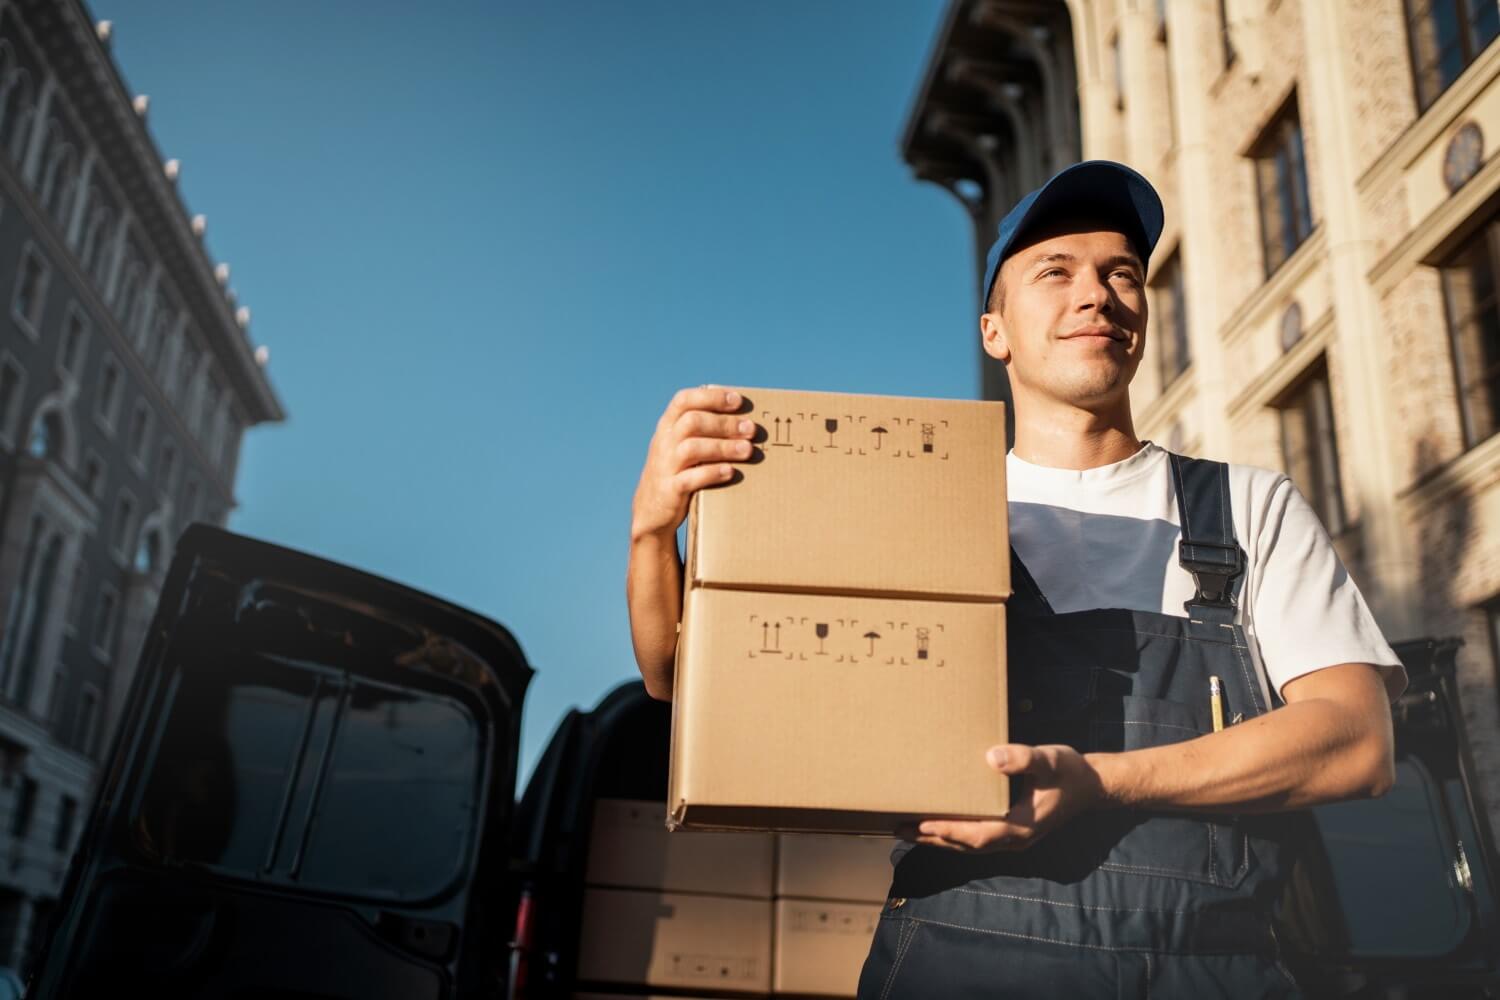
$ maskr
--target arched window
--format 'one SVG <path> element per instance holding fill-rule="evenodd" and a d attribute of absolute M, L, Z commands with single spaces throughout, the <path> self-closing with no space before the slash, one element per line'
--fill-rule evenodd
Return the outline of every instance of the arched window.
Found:
<path fill-rule="evenodd" d="M 106 249 L 112 216 L 108 207 L 99 203 L 100 193 L 98 187 L 90 189 L 89 203 L 97 206 L 90 213 L 79 255 L 84 271 L 92 277 L 97 285 L 102 287 L 107 276 L 103 271 L 108 259 Z"/>
<path fill-rule="evenodd" d="M 45 211 L 56 221 L 65 225 L 67 221 L 67 214 L 73 202 L 73 190 L 76 184 L 76 172 L 72 147 L 59 137 L 50 137 L 40 187 L 40 200 Z"/>
<path fill-rule="evenodd" d="M 64 430 L 60 416 L 55 410 L 50 410 L 37 416 L 33 424 L 27 445 L 28 452 L 32 457 L 40 459 L 57 458 L 62 454 L 62 447 Z"/>
<path fill-rule="evenodd" d="M 23 162 L 36 114 L 29 77 L 24 82 L 24 89 L 19 82 L 12 128 L 6 142 L 6 148 L 13 162 L 18 166 Z"/>
<path fill-rule="evenodd" d="M 32 114 L 32 88 L 29 75 L 24 68 L 14 67 L 7 69 L 6 74 L 0 82 L 0 143 L 15 156 L 14 150 L 19 146 L 23 146 Z"/>
<path fill-rule="evenodd" d="M 126 267 L 117 296 L 115 306 L 116 315 L 128 339 L 134 341 L 140 296 L 141 270 L 137 262 L 131 261 Z"/>
<path fill-rule="evenodd" d="M 49 533 L 44 519 L 39 515 L 33 515 L 20 577 L 12 597 L 3 649 L 0 653 L 0 689 L 16 701 L 24 703 L 29 696 L 34 678 L 62 549 L 62 536 L 56 532 Z"/>
<path fill-rule="evenodd" d="M 20 646 L 14 700 L 23 706 L 28 702 L 37 671 L 43 638 L 51 608 L 54 587 L 62 550 L 62 536 L 54 533 L 47 543 L 29 595 L 30 606 L 22 620 L 23 636 Z"/>
<path fill-rule="evenodd" d="M 157 529 L 153 528 L 141 534 L 135 558 L 135 568 L 137 572 L 147 575 L 155 573 L 159 565 L 161 553 L 161 535 Z"/>
<path fill-rule="evenodd" d="M 11 688 L 12 672 L 23 613 L 28 601 L 29 589 L 26 584 L 32 577 L 38 550 L 46 527 L 45 522 L 40 515 L 34 515 L 31 521 L 18 584 L 12 594 L 4 632 L 0 639 L 0 695 Z"/>

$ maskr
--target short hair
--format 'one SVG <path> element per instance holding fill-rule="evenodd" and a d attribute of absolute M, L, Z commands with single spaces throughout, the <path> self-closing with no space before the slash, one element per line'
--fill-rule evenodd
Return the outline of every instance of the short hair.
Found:
<path fill-rule="evenodd" d="M 992 287 L 990 288 L 984 311 L 997 313 L 1003 311 L 1005 296 L 1003 276 L 1000 272 L 1004 262 L 1002 261 L 997 271 Z"/>

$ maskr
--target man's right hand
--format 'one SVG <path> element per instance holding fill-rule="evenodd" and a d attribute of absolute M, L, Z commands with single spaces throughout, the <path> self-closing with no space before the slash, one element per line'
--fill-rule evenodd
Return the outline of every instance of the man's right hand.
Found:
<path fill-rule="evenodd" d="M 686 516 L 692 495 L 699 489 L 728 482 L 733 474 L 732 462 L 747 462 L 752 454 L 753 421 L 737 413 L 744 401 L 739 392 L 714 387 L 678 390 L 657 423 L 633 502 L 631 535 L 632 543 L 650 537 L 671 538 Z"/>

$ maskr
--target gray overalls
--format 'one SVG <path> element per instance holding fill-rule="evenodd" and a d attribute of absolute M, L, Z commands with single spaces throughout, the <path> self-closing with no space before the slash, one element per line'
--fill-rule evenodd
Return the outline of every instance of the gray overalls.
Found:
<path fill-rule="evenodd" d="M 1292 851 L 1309 829 L 1306 813 L 1254 817 L 1113 810 L 1082 814 L 1027 851 L 976 854 L 916 845 L 902 855 L 858 989 L 861 1000 L 956 998 L 1297 997 L 1301 993 L 1277 959 L 1271 915 L 1290 866 Z M 1241 626 L 1232 622 L 1246 562 L 1233 532 L 1226 465 L 1174 455 L 1170 455 L 1180 516 L 1179 563 L 1197 584 L 1185 616 L 1108 608 L 1055 615 L 1015 553 L 1009 643 L 1011 740 L 1028 744 L 1064 743 L 1084 752 L 1129 750 L 1179 742 L 1212 731 L 1210 677 L 1220 678 L 1226 725 L 1268 711 Z"/>

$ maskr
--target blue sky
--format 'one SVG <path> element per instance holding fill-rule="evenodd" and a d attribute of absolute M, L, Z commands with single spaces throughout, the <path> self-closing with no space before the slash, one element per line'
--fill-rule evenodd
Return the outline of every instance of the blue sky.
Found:
<path fill-rule="evenodd" d="M 897 144 L 942 15 L 945 0 L 586 0 L 455 2 L 96 0 L 92 12 L 115 23 L 114 53 L 133 92 L 150 94 L 149 124 L 164 157 L 181 159 L 184 200 L 208 218 L 207 244 L 252 314 L 251 338 L 270 347 L 269 373 L 290 418 L 247 434 L 230 528 L 357 566 L 471 607 L 511 628 L 536 668 L 522 735 L 524 776 L 568 706 L 590 706 L 619 681 L 635 677 L 623 591 L 631 497 L 655 420 L 677 386 L 712 383 L 968 398 L 978 392 L 971 228 L 956 200 L 910 176 Z"/>

